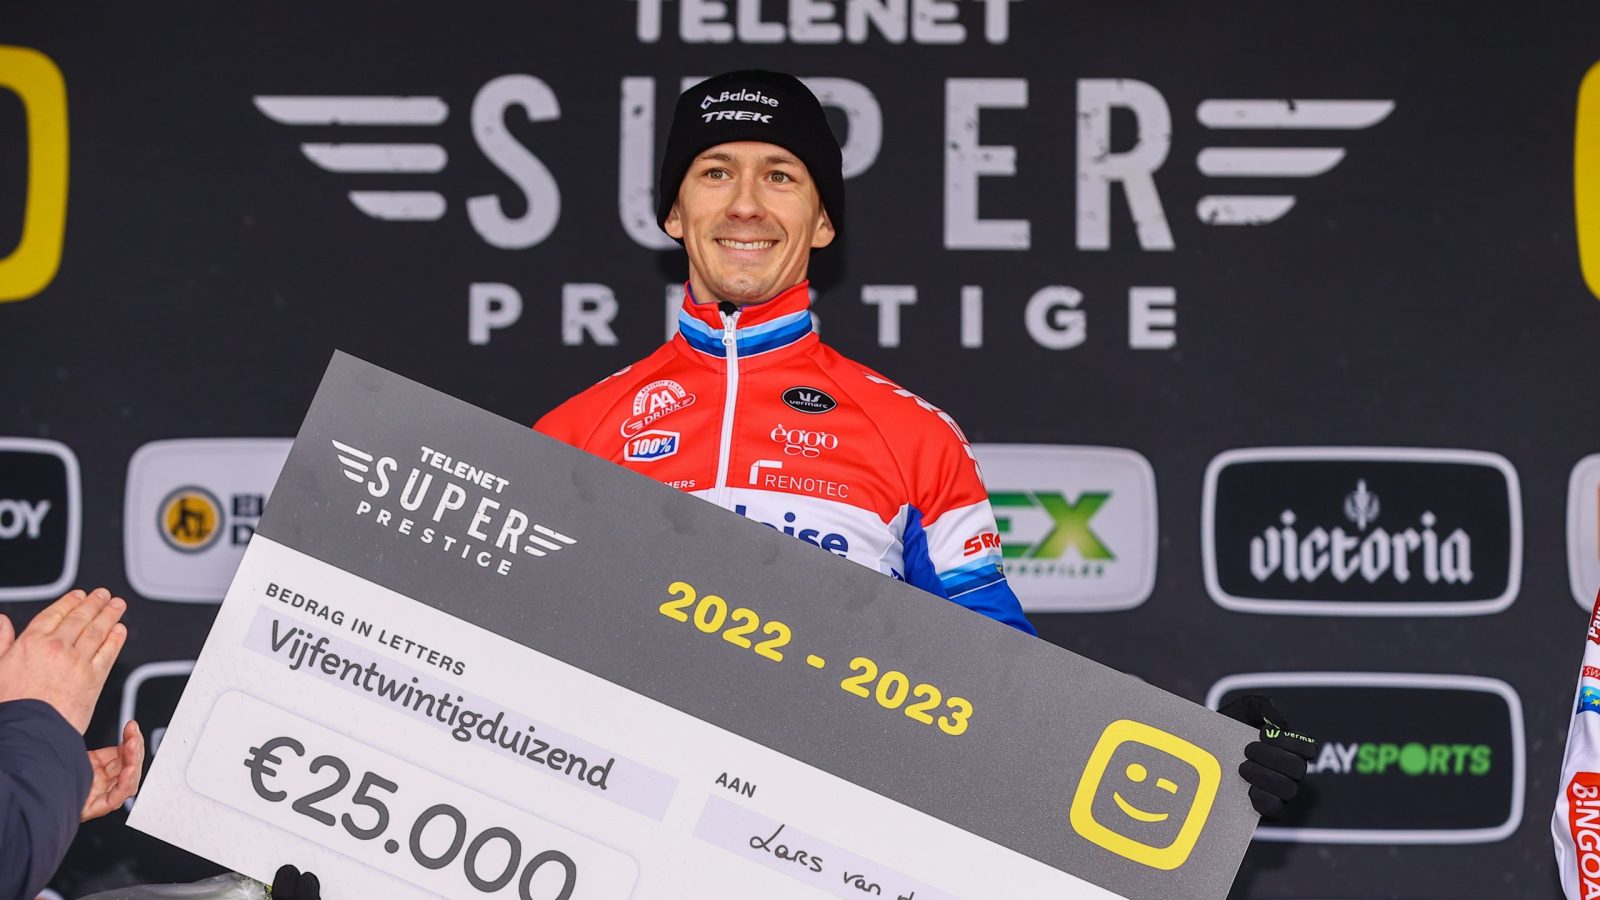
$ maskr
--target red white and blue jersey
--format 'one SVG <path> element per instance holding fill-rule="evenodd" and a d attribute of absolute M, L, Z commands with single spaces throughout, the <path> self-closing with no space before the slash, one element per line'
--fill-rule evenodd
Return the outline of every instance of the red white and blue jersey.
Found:
<path fill-rule="evenodd" d="M 580 393 L 540 419 L 534 427 L 541 432 L 831 552 L 1030 633 L 1034 632 L 1004 577 L 995 519 L 971 447 L 951 417 L 892 381 L 824 346 L 813 330 L 806 282 L 770 300 L 723 313 L 715 303 L 696 303 L 687 289 L 676 335 L 648 357 Z"/>

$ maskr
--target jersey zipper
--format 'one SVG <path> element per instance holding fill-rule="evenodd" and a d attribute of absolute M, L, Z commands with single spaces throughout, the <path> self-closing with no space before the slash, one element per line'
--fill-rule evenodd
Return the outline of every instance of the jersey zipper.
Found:
<path fill-rule="evenodd" d="M 724 327 L 722 342 L 726 352 L 726 387 L 715 488 L 720 506 L 731 508 L 727 485 L 738 385 L 738 357 L 736 327 L 739 310 L 735 309 L 732 313 L 720 312 Z"/>

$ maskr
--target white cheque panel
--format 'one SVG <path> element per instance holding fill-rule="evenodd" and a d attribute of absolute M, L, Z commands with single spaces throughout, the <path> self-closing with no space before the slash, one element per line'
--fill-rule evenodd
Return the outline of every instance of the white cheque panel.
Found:
<path fill-rule="evenodd" d="M 939 900 L 1114 899 L 1113 893 L 665 705 L 257 535 L 238 570 L 130 824 L 263 880 L 284 862 L 319 873 L 329 900 L 374 897 L 495 897 L 552 900 L 863 897 Z M 931 788 L 961 780 L 961 772 L 927 772 Z"/>

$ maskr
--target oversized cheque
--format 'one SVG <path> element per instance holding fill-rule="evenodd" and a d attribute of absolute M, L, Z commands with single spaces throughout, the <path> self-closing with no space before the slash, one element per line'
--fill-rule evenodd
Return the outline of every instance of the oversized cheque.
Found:
<path fill-rule="evenodd" d="M 333 359 L 205 645 L 130 824 L 257 878 L 288 862 L 318 872 L 329 900 L 427 896 L 589 900 L 885 896 L 907 900 L 1026 898 L 1224 898 L 1256 821 L 1235 766 L 1252 729 L 1037 639 L 341 353 Z"/>

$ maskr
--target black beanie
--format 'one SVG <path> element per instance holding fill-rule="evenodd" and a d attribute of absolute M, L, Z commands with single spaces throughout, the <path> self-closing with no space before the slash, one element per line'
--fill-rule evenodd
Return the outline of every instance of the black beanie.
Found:
<path fill-rule="evenodd" d="M 680 95 L 663 153 L 658 182 L 658 224 L 664 226 L 684 178 L 694 159 L 707 148 L 727 142 L 758 141 L 783 147 L 798 157 L 808 170 L 836 233 L 843 233 L 844 193 L 841 149 L 831 131 L 819 101 L 803 83 L 792 75 L 762 70 L 742 70 L 715 76 L 697 84 Z"/>

